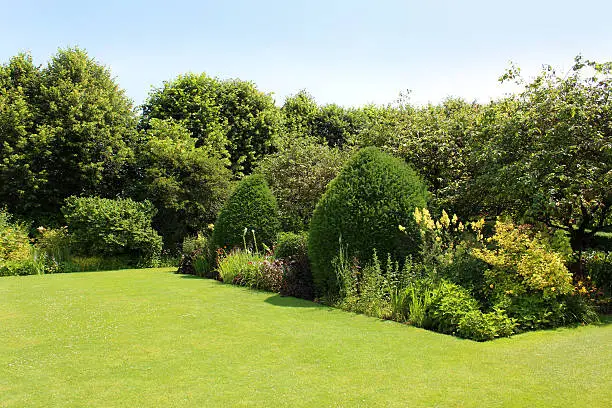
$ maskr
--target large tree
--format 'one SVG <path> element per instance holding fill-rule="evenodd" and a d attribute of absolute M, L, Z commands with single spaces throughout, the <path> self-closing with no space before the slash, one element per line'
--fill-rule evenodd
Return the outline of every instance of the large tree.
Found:
<path fill-rule="evenodd" d="M 60 49 L 45 68 L 34 67 L 29 56 L 18 56 L 3 68 L 0 96 L 0 135 L 3 146 L 0 174 L 0 199 L 15 213 L 32 218 L 53 221 L 59 219 L 59 210 L 65 198 L 72 195 L 89 195 L 112 196 L 122 192 L 126 164 L 132 157 L 130 146 L 135 135 L 135 118 L 131 102 L 113 79 L 109 70 L 88 56 L 86 52 L 78 48 Z"/>
<path fill-rule="evenodd" d="M 150 123 L 150 129 L 143 133 L 143 143 L 137 150 L 137 169 L 139 182 L 135 184 L 133 194 L 139 200 L 149 199 L 159 210 L 153 220 L 154 227 L 161 233 L 167 248 L 176 248 L 185 236 L 205 229 L 208 223 L 213 223 L 230 191 L 231 171 L 227 168 L 228 160 L 218 156 L 207 147 L 196 147 L 196 139 L 179 123 L 171 119 L 166 120 L 152 119 Z"/>
<path fill-rule="evenodd" d="M 143 112 L 140 127 L 145 130 L 149 128 L 151 119 L 172 119 L 181 123 L 197 141 L 197 147 L 206 146 L 220 153 L 225 153 L 230 158 L 232 171 L 238 176 L 250 173 L 258 160 L 273 150 L 274 142 L 280 127 L 280 116 L 271 96 L 258 90 L 253 83 L 239 80 L 221 80 L 209 77 L 205 74 L 187 74 L 165 83 L 163 87 L 153 90 L 143 107 Z"/>
<path fill-rule="evenodd" d="M 530 83 L 525 83 L 516 69 L 510 69 L 503 79 L 516 79 L 526 87 L 523 92 L 491 107 L 492 111 L 482 125 L 479 155 L 481 162 L 487 164 L 478 171 L 476 183 L 492 205 L 511 211 L 520 216 L 544 222 L 550 226 L 568 231 L 574 250 L 581 251 L 596 232 L 612 230 L 612 63 L 596 63 L 577 57 L 573 67 L 566 75 L 558 75 L 552 67 L 546 66 L 540 75 Z"/>

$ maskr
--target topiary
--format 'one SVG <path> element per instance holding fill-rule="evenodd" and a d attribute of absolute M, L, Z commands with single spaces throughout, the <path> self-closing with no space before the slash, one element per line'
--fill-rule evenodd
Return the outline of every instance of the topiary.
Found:
<path fill-rule="evenodd" d="M 415 207 L 425 207 L 427 194 L 425 185 L 417 173 L 403 161 L 386 154 L 371 146 L 361 150 L 351 159 L 336 178 L 332 181 L 315 209 L 311 222 L 308 253 L 310 257 L 314 282 L 318 296 L 334 295 L 338 289 L 332 261 L 337 255 L 341 244 L 347 249 L 347 256 L 358 258 L 364 265 L 371 259 L 373 247 L 380 253 L 389 254 L 396 260 L 403 261 L 408 255 L 417 256 L 419 252 L 420 234 L 413 216 Z"/>
<path fill-rule="evenodd" d="M 215 224 L 212 239 L 215 248 L 221 248 L 225 246 L 231 248 L 244 245 L 256 249 L 254 245 L 263 245 L 271 246 L 280 228 L 277 203 L 268 186 L 263 176 L 257 174 L 243 178 L 222 209 Z"/>

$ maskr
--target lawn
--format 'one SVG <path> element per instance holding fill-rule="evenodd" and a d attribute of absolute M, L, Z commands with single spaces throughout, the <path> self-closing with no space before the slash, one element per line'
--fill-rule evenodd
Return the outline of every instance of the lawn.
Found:
<path fill-rule="evenodd" d="M 483 344 L 327 308 L 309 302 L 174 274 L 168 268 L 38 276 L 0 278 L 0 407 L 74 406 L 187 407 L 241 406 L 370 407 L 408 406 L 475 407 L 517 406 L 612 407 L 612 324 L 528 333 Z"/>

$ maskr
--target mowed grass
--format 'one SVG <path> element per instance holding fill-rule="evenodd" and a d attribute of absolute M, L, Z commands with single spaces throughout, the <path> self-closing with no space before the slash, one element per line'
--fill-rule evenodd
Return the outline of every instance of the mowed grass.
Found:
<path fill-rule="evenodd" d="M 529 333 L 486 343 L 478 343 L 324 307 L 308 302 L 174 274 L 168 268 L 5 278 L 0 278 L 0 407 L 72 406 L 133 407 L 228 407 L 232 406 L 289 407 L 395 407 L 488 407 L 507 406 L 612 407 L 612 324 Z"/>

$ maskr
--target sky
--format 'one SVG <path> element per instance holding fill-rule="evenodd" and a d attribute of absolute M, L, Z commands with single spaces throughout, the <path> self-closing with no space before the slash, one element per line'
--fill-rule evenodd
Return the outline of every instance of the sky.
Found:
<path fill-rule="evenodd" d="M 136 105 L 143 104 L 150 90 L 185 73 L 205 73 L 222 79 L 237 78 L 254 82 L 261 91 L 272 94 L 279 106 L 290 95 L 306 89 L 320 104 L 335 103 L 344 106 L 393 103 L 409 89 L 412 104 L 438 103 L 449 96 L 485 103 L 515 89 L 497 81 L 512 60 L 527 77 L 535 75 L 543 64 L 551 64 L 562 72 L 570 68 L 576 54 L 598 61 L 612 61 L 612 0 L 452 1 L 395 0 L 223 1 L 129 1 L 56 1 L 0 0 L 0 64 L 20 52 L 30 52 L 36 64 L 45 65 L 59 48 L 79 46 L 100 63 L 108 67 L 118 83 Z"/>

